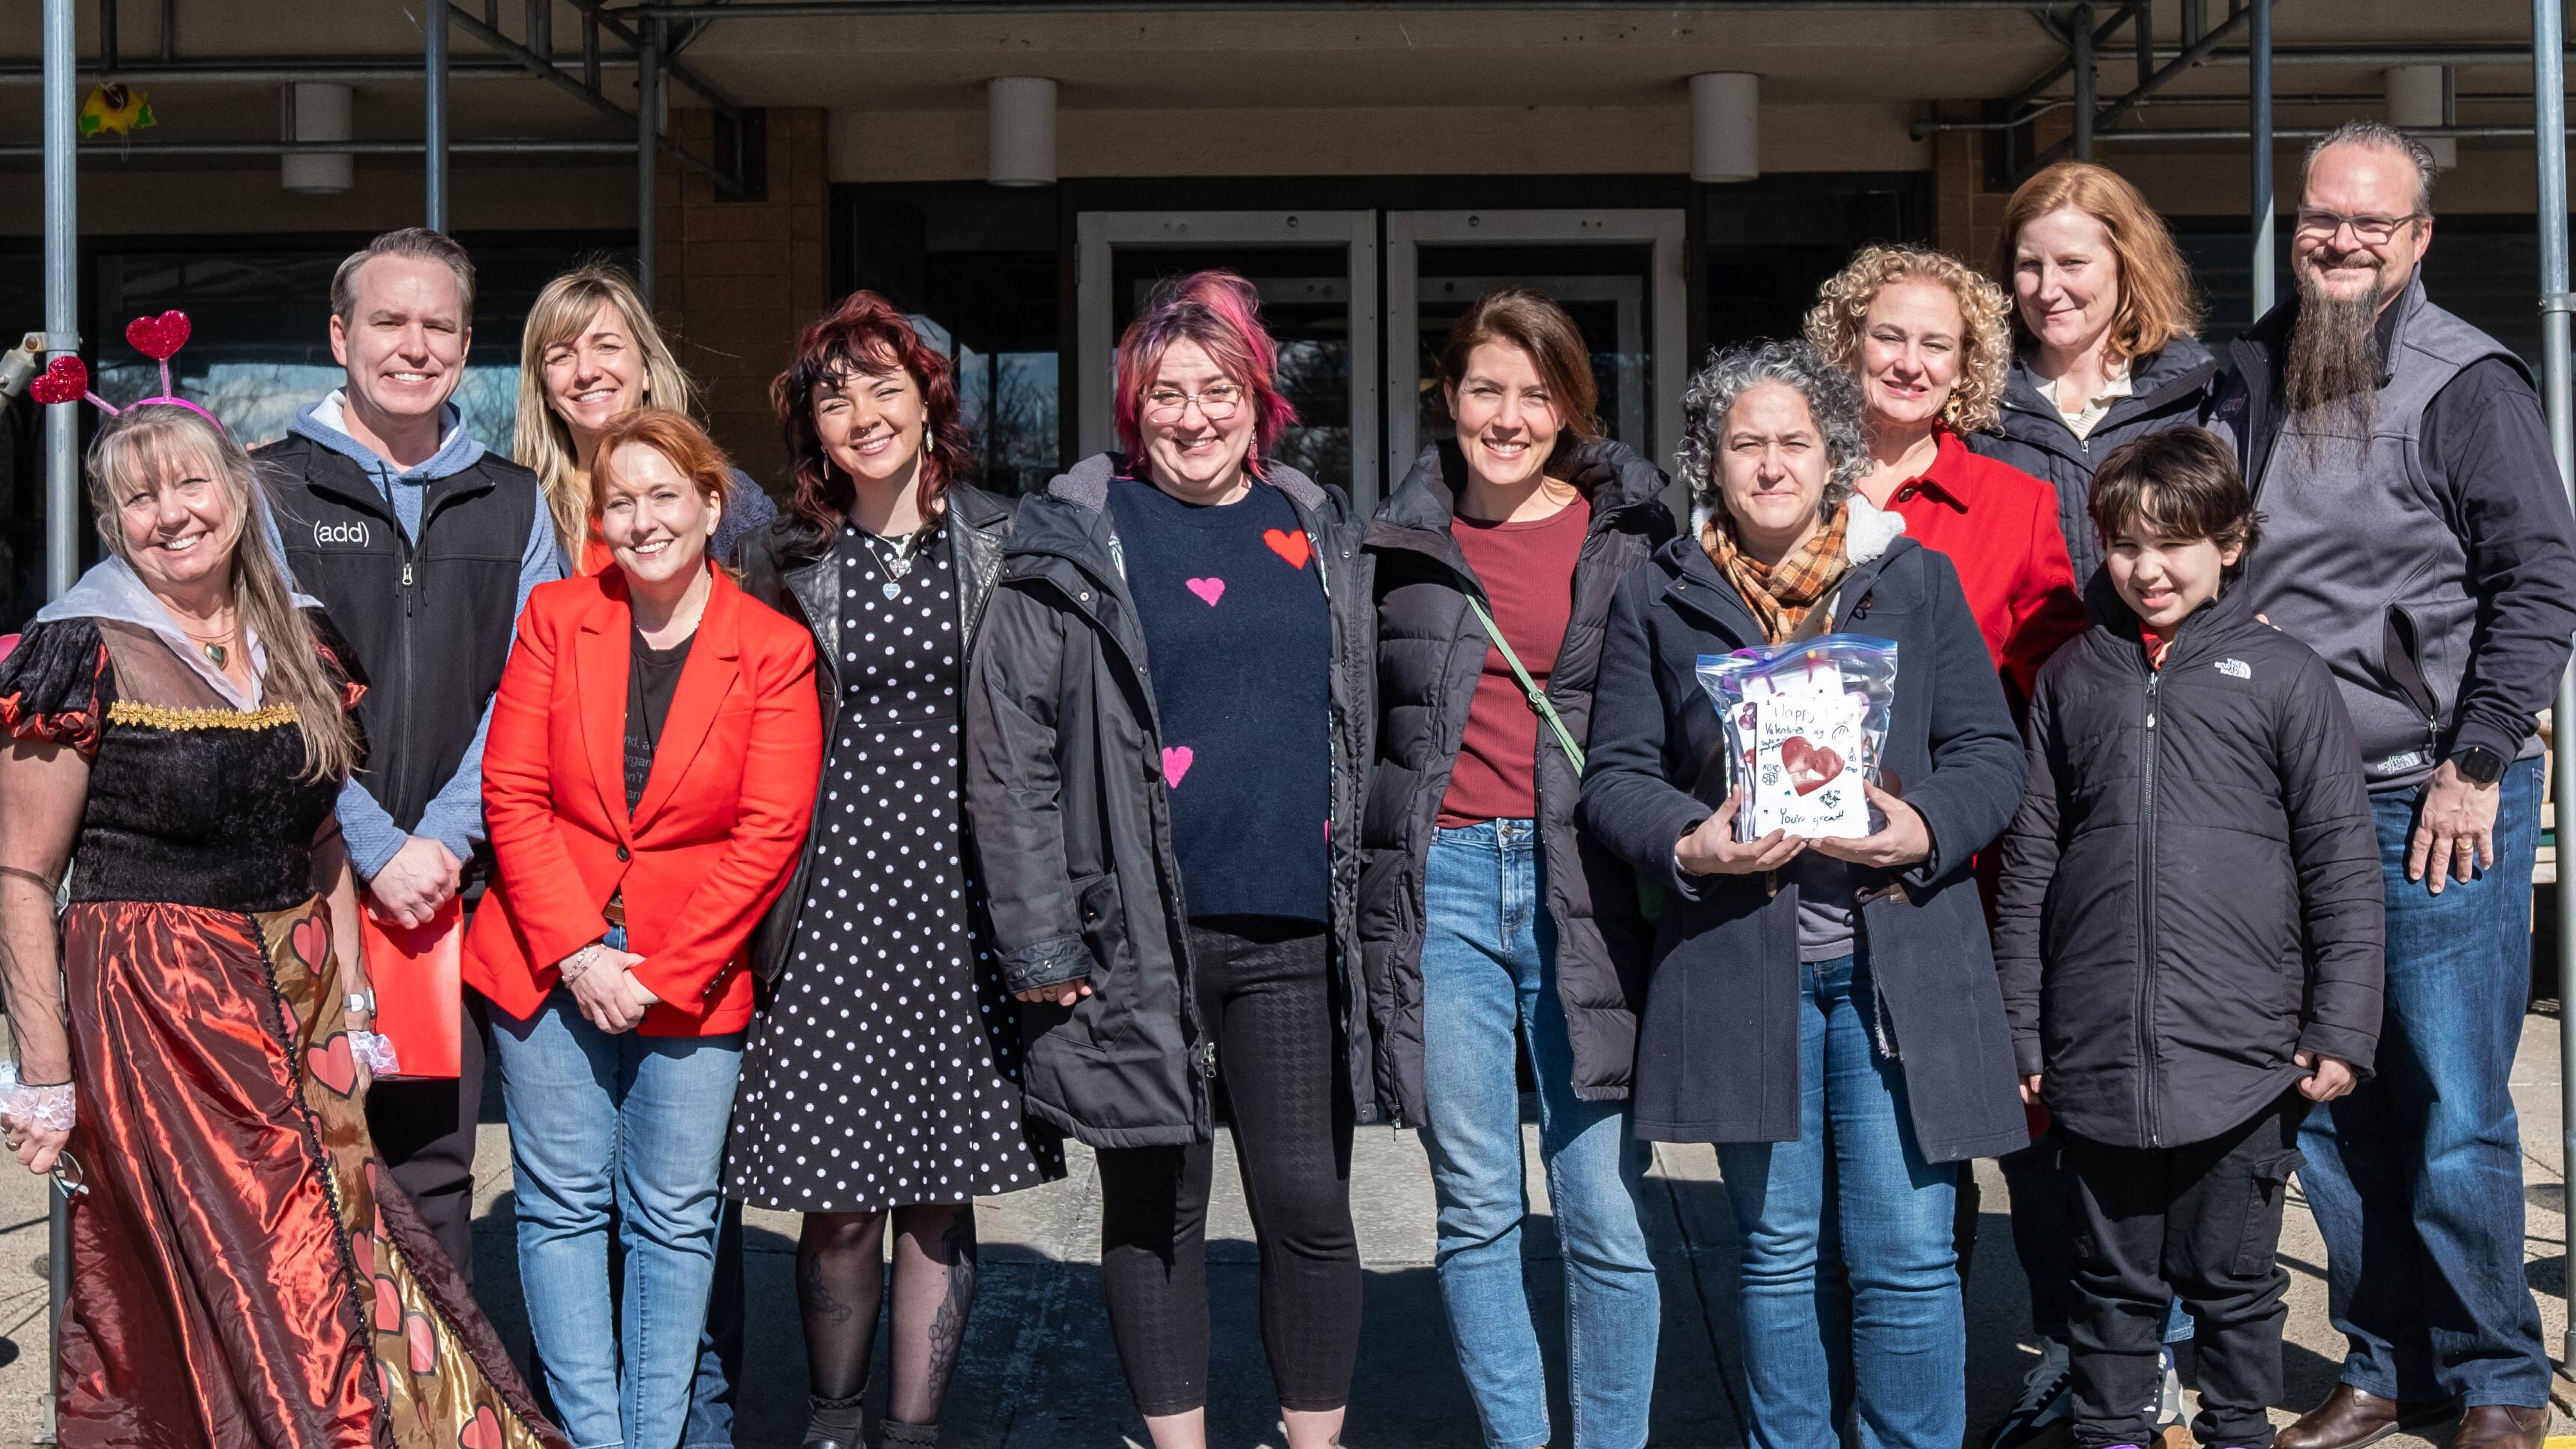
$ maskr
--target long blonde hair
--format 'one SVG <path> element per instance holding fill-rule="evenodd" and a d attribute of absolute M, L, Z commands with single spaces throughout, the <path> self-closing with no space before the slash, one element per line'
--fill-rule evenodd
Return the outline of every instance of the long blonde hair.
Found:
<path fill-rule="evenodd" d="M 577 450 L 568 424 L 553 410 L 546 393 L 543 362 L 548 351 L 579 336 L 602 303 L 612 305 L 644 359 L 644 404 L 688 414 L 694 411 L 694 389 L 627 273 L 613 265 L 589 264 L 558 276 L 541 291 L 531 308 L 523 335 L 513 447 L 515 459 L 538 475 L 561 547 L 574 569 L 580 568 L 590 535 L 591 489 L 580 475 Z"/>
<path fill-rule="evenodd" d="M 1861 248 L 1842 271 L 1819 287 L 1819 299 L 1804 319 L 1804 335 L 1839 366 L 1858 374 L 1862 328 L 1870 306 L 1885 287 L 1905 280 L 1940 284 L 1954 295 L 1963 320 L 1959 372 L 1941 419 L 1952 432 L 1963 435 L 1991 427 L 1999 416 L 2010 357 L 2009 299 L 2004 290 L 1952 256 L 1933 249 L 1909 245 L 1874 245 Z"/>
<path fill-rule="evenodd" d="M 283 567 L 269 543 L 269 504 L 252 459 L 228 434 L 189 409 L 161 405 L 134 407 L 104 423 L 90 446 L 86 471 L 98 531 L 109 551 L 131 565 L 132 557 L 120 523 L 121 500 L 180 471 L 203 467 L 219 482 L 231 513 L 229 581 L 243 632 L 260 640 L 266 658 L 261 684 L 267 701 L 292 708 L 303 740 L 304 778 L 316 781 L 346 778 L 359 763 L 360 741 L 347 711 L 343 686 L 323 664 L 312 625 L 295 605 Z"/>

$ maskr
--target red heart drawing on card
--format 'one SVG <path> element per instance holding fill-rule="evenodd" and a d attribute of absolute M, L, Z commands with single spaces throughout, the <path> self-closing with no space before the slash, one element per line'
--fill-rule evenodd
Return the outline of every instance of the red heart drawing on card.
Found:
<path fill-rule="evenodd" d="M 290 933 L 290 948 L 300 963 L 318 973 L 329 958 L 330 944 L 327 918 L 318 911 L 296 922 Z"/>
<path fill-rule="evenodd" d="M 1165 747 L 1161 752 L 1164 777 L 1168 787 L 1177 788 L 1194 763 L 1194 750 L 1187 746 Z"/>
<path fill-rule="evenodd" d="M 64 354 L 55 357 L 41 374 L 32 380 L 29 388 L 30 396 L 39 403 L 49 405 L 82 401 L 88 390 L 89 378 L 85 364 L 76 355 Z"/>
<path fill-rule="evenodd" d="M 407 1312 L 404 1317 L 403 1326 L 408 1348 L 409 1367 L 415 1375 L 428 1375 L 437 1369 L 437 1343 L 433 1325 L 425 1315 L 417 1312 Z"/>
<path fill-rule="evenodd" d="M 1827 747 L 1814 745 L 1803 736 L 1791 736 L 1781 744 L 1781 759 L 1796 793 L 1804 797 L 1842 774 L 1845 764 L 1839 753 Z"/>
<path fill-rule="evenodd" d="M 307 1048 L 307 1070 L 318 1080 L 343 1097 L 352 1096 L 355 1088 L 355 1064 L 346 1032 L 333 1034 L 326 1043 Z"/>
<path fill-rule="evenodd" d="M 404 1310 L 396 1283 L 391 1277 L 380 1275 L 374 1278 L 374 1324 L 376 1331 L 389 1333 L 402 1331 Z"/>
<path fill-rule="evenodd" d="M 156 316 L 136 317 L 125 328 L 126 339 L 137 351 L 158 361 L 166 361 L 185 345 L 191 333 L 191 326 L 187 315 L 177 310 L 168 310 Z"/>
<path fill-rule="evenodd" d="M 1295 532 L 1277 529 L 1267 529 L 1262 536 L 1267 546 L 1295 568 L 1303 569 L 1311 556 L 1311 545 L 1308 536 L 1301 531 Z"/>
<path fill-rule="evenodd" d="M 502 1427 L 494 1410 L 488 1405 L 478 1405 L 473 1418 L 460 1432 L 458 1449 L 505 1449 Z"/>
<path fill-rule="evenodd" d="M 1206 578 L 1192 578 L 1185 580 L 1185 587 L 1194 595 L 1211 607 L 1216 606 L 1226 590 L 1226 582 L 1221 578 L 1210 577 Z"/>

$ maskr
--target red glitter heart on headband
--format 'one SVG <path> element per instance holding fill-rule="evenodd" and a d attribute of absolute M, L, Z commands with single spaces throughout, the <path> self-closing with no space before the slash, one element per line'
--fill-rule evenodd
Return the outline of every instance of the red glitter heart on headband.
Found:
<path fill-rule="evenodd" d="M 38 403 L 50 405 L 80 401 L 87 394 L 89 379 L 85 365 L 77 356 L 65 354 L 54 357 L 43 373 L 31 381 L 29 393 Z"/>
<path fill-rule="evenodd" d="M 126 339 L 137 351 L 158 361 L 167 362 L 189 339 L 191 328 L 188 316 L 179 310 L 168 310 L 156 317 L 139 317 L 130 322 L 125 330 Z"/>

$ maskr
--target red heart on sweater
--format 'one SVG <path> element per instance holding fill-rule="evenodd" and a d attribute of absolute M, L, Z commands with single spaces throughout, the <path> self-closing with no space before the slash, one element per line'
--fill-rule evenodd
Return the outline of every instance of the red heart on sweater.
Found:
<path fill-rule="evenodd" d="M 1839 753 L 1827 747 L 1814 745 L 1803 736 L 1791 736 L 1781 744 L 1781 760 L 1797 795 L 1805 796 L 1836 778 L 1843 772 L 1844 762 Z"/>
<path fill-rule="evenodd" d="M 426 1376 L 437 1369 L 437 1343 L 433 1324 L 424 1314 L 409 1311 L 404 1317 L 403 1326 L 408 1348 L 409 1366 L 413 1374 Z"/>
<path fill-rule="evenodd" d="M 1191 746 L 1179 746 L 1165 747 L 1161 752 L 1164 777 L 1168 788 L 1177 788 L 1194 763 L 1195 753 Z"/>
<path fill-rule="evenodd" d="M 391 1277 L 379 1275 L 374 1278 L 374 1324 L 376 1331 L 389 1333 L 402 1331 L 404 1311 L 397 1286 Z"/>
<path fill-rule="evenodd" d="M 85 364 L 76 355 L 64 354 L 55 357 L 41 374 L 30 382 L 29 393 L 38 403 L 49 405 L 82 401 L 88 390 L 89 378 Z"/>
<path fill-rule="evenodd" d="M 330 944 L 327 917 L 317 911 L 295 923 L 290 933 L 290 948 L 300 963 L 317 974 L 323 969 L 329 956 Z"/>
<path fill-rule="evenodd" d="M 307 1069 L 316 1079 L 343 1097 L 353 1096 L 356 1084 L 355 1065 L 347 1033 L 333 1034 L 326 1043 L 307 1048 Z"/>
<path fill-rule="evenodd" d="M 137 351 L 156 360 L 165 362 L 184 346 L 190 337 L 191 325 L 186 314 L 177 310 L 168 310 L 157 316 L 136 317 L 125 328 L 126 339 Z"/>
<path fill-rule="evenodd" d="M 506 1449 L 502 1427 L 494 1410 L 488 1405 L 477 1405 L 474 1417 L 460 1432 L 458 1449 Z"/>
<path fill-rule="evenodd" d="M 1311 555 L 1311 545 L 1308 536 L 1301 531 L 1269 529 L 1263 533 L 1263 540 L 1267 546 L 1295 568 L 1303 570 Z"/>

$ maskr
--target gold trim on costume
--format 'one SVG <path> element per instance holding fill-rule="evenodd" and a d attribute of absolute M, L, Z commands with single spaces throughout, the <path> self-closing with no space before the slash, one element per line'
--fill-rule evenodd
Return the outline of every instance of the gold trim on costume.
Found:
<path fill-rule="evenodd" d="M 170 730 L 238 729 L 261 730 L 296 723 L 297 715 L 291 706 L 277 703 L 254 711 L 208 708 L 176 708 L 117 700 L 110 705 L 107 717 L 111 724 Z"/>

